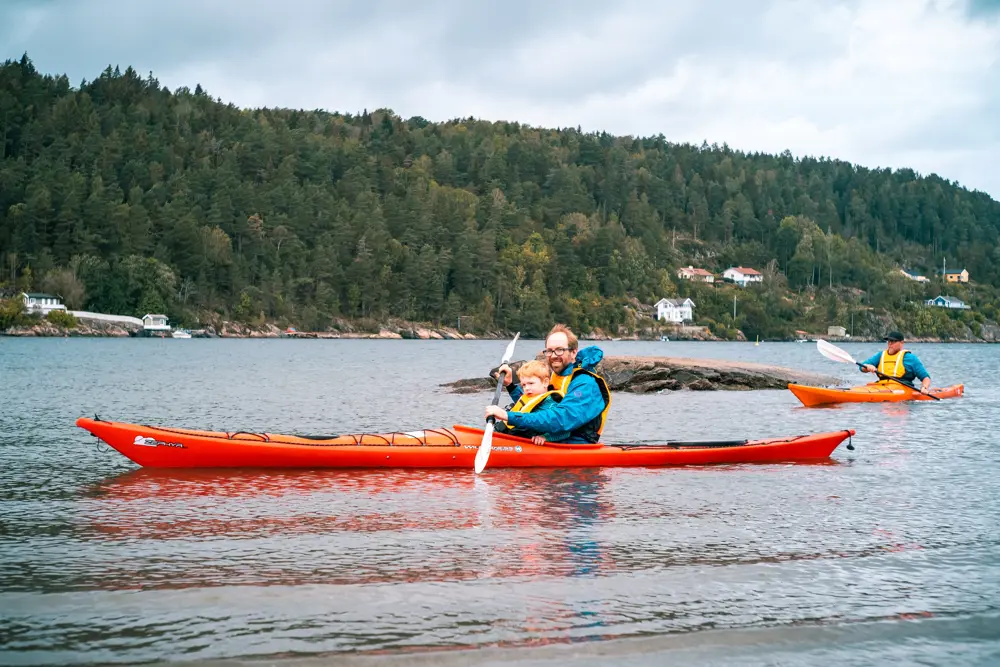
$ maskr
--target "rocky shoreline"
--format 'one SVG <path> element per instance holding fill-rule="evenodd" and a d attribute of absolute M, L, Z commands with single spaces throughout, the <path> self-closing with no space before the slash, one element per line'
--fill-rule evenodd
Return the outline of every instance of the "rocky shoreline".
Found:
<path fill-rule="evenodd" d="M 437 328 L 421 326 L 409 326 L 382 328 L 377 332 L 359 330 L 348 325 L 343 329 L 309 332 L 287 329 L 283 330 L 272 324 L 255 326 L 223 320 L 218 326 L 209 325 L 201 329 L 189 329 L 192 338 L 276 338 L 327 339 L 389 339 L 462 340 L 486 338 L 502 339 L 509 336 L 502 332 L 484 336 L 463 333 L 449 327 Z M 41 320 L 37 323 L 27 326 L 15 327 L 2 331 L 0 335 L 15 337 L 115 337 L 120 338 L 143 336 L 141 327 L 91 320 L 79 320 L 76 326 L 68 328 L 60 327 L 47 320 Z"/>
<path fill-rule="evenodd" d="M 123 326 L 118 324 L 96 321 L 79 322 L 75 327 L 68 328 L 60 327 L 47 320 L 42 320 L 38 323 L 28 326 L 13 327 L 1 332 L 0 335 L 15 337 L 100 337 L 127 338 L 136 335 L 136 328 Z"/>
<path fill-rule="evenodd" d="M 338 319 L 328 329 L 321 331 L 299 331 L 291 327 L 283 329 L 272 323 L 250 324 L 221 320 L 196 329 L 188 329 L 193 338 L 276 338 L 317 339 L 405 339 L 428 340 L 510 340 L 515 333 L 501 330 L 476 333 L 464 332 L 455 328 L 396 320 L 384 322 L 359 324 L 349 320 Z M 141 327 L 103 321 L 79 319 L 75 327 L 63 328 L 43 319 L 28 326 L 13 327 L 0 332 L 0 336 L 23 337 L 114 337 L 121 338 L 144 336 Z M 675 342 L 728 342 L 713 335 L 707 327 L 684 326 L 662 333 L 661 329 L 645 329 L 639 332 L 614 337 L 598 329 L 579 336 L 581 340 L 600 341 L 660 341 L 662 335 Z M 981 337 L 972 336 L 945 340 L 931 337 L 907 337 L 907 343 L 1000 343 L 1000 327 L 984 327 Z M 844 337 L 809 334 L 809 341 L 821 338 L 837 343 L 849 342 L 880 343 L 880 338 L 864 336 Z M 783 341 L 764 340 L 759 342 L 790 342 L 796 339 L 789 338 Z M 741 333 L 736 342 L 747 341 Z"/>
<path fill-rule="evenodd" d="M 475 334 L 450 327 L 396 320 L 386 322 L 361 324 L 343 319 L 334 321 L 328 329 L 321 331 L 300 331 L 290 327 L 283 329 L 271 323 L 257 325 L 221 320 L 196 329 L 187 329 L 193 338 L 286 338 L 309 339 L 408 339 L 431 340 L 500 340 L 513 338 L 514 333 L 500 330 Z M 141 327 L 103 321 L 79 319 L 74 327 L 62 328 L 45 319 L 27 326 L 15 327 L 2 331 L 0 335 L 20 337 L 131 337 L 143 335 Z M 670 333 L 670 340 L 705 341 L 720 341 L 705 327 L 686 326 Z M 651 330 L 620 337 L 613 337 L 598 329 L 579 337 L 585 340 L 661 340 L 661 332 Z"/>
<path fill-rule="evenodd" d="M 829 386 L 841 384 L 841 380 L 833 376 L 758 363 L 703 359 L 662 357 L 608 356 L 599 363 L 596 370 L 606 379 L 612 391 L 635 393 L 653 393 L 682 390 L 704 391 L 727 390 L 744 391 L 764 389 L 785 389 L 789 382 L 817 386 Z M 475 393 L 494 390 L 497 382 L 491 377 L 458 380 L 440 385 L 449 389 L 454 393 Z M 520 360 L 510 364 L 515 371 L 526 361 Z"/>

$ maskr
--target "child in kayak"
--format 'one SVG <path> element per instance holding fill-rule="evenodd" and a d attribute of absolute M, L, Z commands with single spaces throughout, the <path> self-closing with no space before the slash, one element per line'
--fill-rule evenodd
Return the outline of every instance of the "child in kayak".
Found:
<path fill-rule="evenodd" d="M 506 412 L 534 412 L 549 409 L 556 405 L 562 397 L 550 387 L 551 371 L 547 363 L 536 360 L 531 360 L 522 365 L 517 372 L 520 385 L 523 392 L 521 396 L 512 406 L 508 408 Z M 538 445 L 544 444 L 551 434 L 536 435 L 533 431 L 508 426 L 505 421 L 498 421 L 496 425 L 496 431 L 516 436 L 530 437 L 533 443 Z"/>

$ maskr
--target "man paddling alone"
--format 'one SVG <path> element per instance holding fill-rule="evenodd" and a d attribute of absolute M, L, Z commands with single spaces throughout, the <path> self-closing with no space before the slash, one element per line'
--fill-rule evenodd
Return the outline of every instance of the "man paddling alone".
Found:
<path fill-rule="evenodd" d="M 897 331 L 893 331 L 888 333 L 883 340 L 887 342 L 887 349 L 877 353 L 863 362 L 860 367 L 861 372 L 877 372 L 883 376 L 894 378 L 911 387 L 914 378 L 919 378 L 921 382 L 920 393 L 928 394 L 931 383 L 931 379 L 922 363 L 915 354 L 903 348 L 904 335 Z"/>
<path fill-rule="evenodd" d="M 603 351 L 594 346 L 578 350 L 578 339 L 568 327 L 560 324 L 553 327 L 546 339 L 546 347 L 543 352 L 552 370 L 551 385 L 563 398 L 557 405 L 545 411 L 525 413 L 505 411 L 497 406 L 487 406 L 485 414 L 506 422 L 510 426 L 540 434 L 548 434 L 549 442 L 582 443 L 599 443 L 611 402 L 610 390 L 605 379 L 595 372 L 594 368 L 603 357 Z M 504 363 L 499 372 L 512 400 L 517 401 L 523 393 L 518 385 L 511 386 L 512 376 L 510 367 Z"/>

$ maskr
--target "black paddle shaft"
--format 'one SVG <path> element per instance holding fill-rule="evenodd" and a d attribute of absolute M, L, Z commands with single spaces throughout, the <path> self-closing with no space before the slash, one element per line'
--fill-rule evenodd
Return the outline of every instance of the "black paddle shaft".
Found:
<path fill-rule="evenodd" d="M 497 385 L 491 405 L 498 405 L 499 403 L 501 394 L 504 388 L 503 377 L 504 379 L 504 373 L 498 371 L 497 381 Z M 495 423 L 495 417 L 491 415 L 487 419 L 487 423 L 491 424 Z"/>

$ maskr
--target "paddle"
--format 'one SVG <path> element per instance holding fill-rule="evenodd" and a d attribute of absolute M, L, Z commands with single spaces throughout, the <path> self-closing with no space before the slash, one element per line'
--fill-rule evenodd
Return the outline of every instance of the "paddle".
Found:
<path fill-rule="evenodd" d="M 846 351 L 822 339 L 817 339 L 817 345 L 818 351 L 824 356 L 829 359 L 843 363 L 851 363 L 856 365 L 860 368 L 864 365 L 857 361 Z M 909 389 L 913 390 L 914 388 L 896 378 L 882 374 L 877 369 L 875 371 L 876 376 L 883 380 L 893 381 Z M 928 393 L 925 395 L 934 400 L 941 400 L 941 399 Z"/>
<path fill-rule="evenodd" d="M 475 458 L 475 473 L 478 474 L 482 472 L 486 465 L 491 451 L 492 435 L 494 430 L 495 417 L 491 416 L 487 420 L 487 425 L 484 431 L 482 441 Z M 519 331 L 507 347 L 500 364 L 501 366 L 509 362 L 513 354 L 514 348 L 519 336 Z M 501 393 L 504 387 L 503 378 L 503 373 L 498 373 L 496 390 L 491 405 L 498 405 Z"/>

